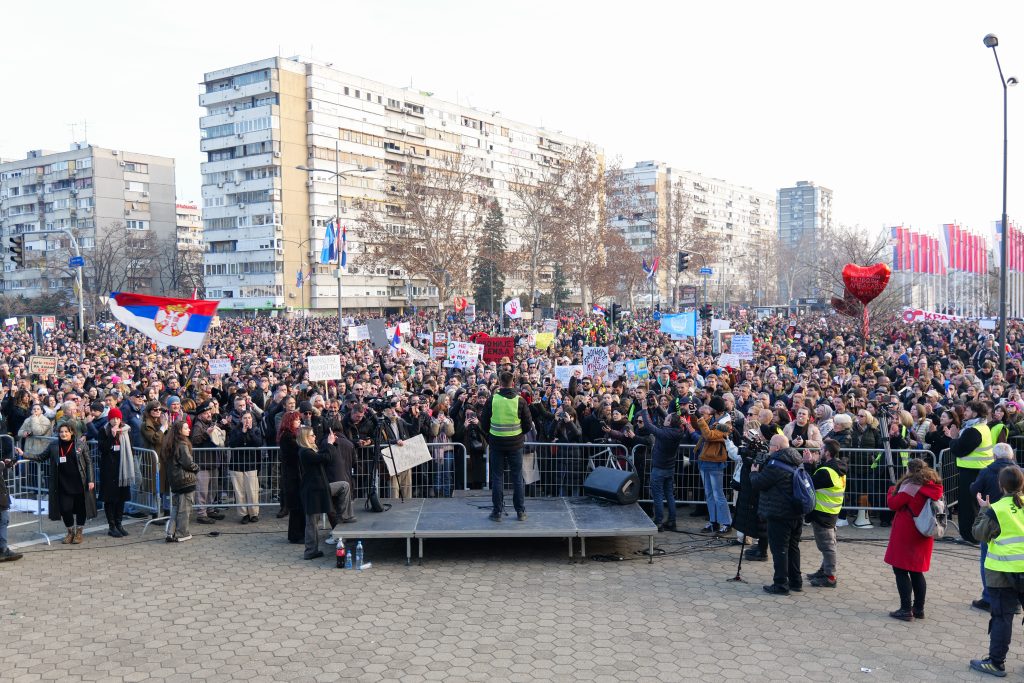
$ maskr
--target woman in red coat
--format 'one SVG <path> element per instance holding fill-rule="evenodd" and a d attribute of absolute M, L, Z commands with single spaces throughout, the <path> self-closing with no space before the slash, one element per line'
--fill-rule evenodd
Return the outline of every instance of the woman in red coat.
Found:
<path fill-rule="evenodd" d="M 909 460 L 907 471 L 900 481 L 888 491 L 887 502 L 889 509 L 895 513 L 884 561 L 893 567 L 900 599 L 900 608 L 890 613 L 891 617 L 906 621 L 924 618 L 924 607 L 926 592 L 925 572 L 929 571 L 934 539 L 920 534 L 915 526 L 914 519 L 931 500 L 939 500 L 944 495 L 940 475 L 920 458 Z"/>

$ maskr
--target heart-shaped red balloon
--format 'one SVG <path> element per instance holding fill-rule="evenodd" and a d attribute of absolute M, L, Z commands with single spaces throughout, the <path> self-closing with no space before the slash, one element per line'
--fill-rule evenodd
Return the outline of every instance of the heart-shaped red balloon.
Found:
<path fill-rule="evenodd" d="M 838 313 L 850 317 L 857 317 L 859 307 L 856 298 L 851 294 L 849 290 L 844 288 L 844 298 L 835 297 L 831 297 L 831 304 Z"/>
<path fill-rule="evenodd" d="M 869 266 L 860 266 L 853 264 L 847 264 L 843 269 L 843 280 L 848 291 L 866 306 L 871 301 L 881 294 L 888 284 L 891 274 L 891 269 L 887 264 L 879 263 Z"/>

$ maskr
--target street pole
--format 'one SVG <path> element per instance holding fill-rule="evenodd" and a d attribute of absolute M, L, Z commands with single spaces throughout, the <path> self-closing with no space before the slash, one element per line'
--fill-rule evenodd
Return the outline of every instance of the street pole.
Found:
<path fill-rule="evenodd" d="M 82 352 L 84 357 L 84 301 L 83 278 L 83 266 L 80 265 L 76 267 L 77 273 L 78 295 L 78 313 L 79 341 L 83 346 Z M 73 247 L 76 259 L 81 257 L 79 245 L 77 240 L 72 232 L 66 229 L 59 230 L 68 235 L 72 247 Z"/>
<path fill-rule="evenodd" d="M 1002 208 L 1001 217 L 1002 237 L 1000 245 L 999 317 L 999 355 L 1001 372 L 1006 373 L 1006 344 L 1007 338 L 1006 325 L 1007 308 L 1006 304 L 1007 292 L 1007 265 L 1008 243 L 1007 196 L 1008 133 L 1008 86 L 1017 84 L 1016 78 L 1006 79 L 1003 74 L 997 52 L 998 38 L 992 34 L 987 34 L 983 41 L 985 46 L 991 48 L 996 62 L 1003 93 L 1003 155 L 1002 178 Z"/>
<path fill-rule="evenodd" d="M 336 185 L 336 214 L 335 221 L 336 241 L 338 253 L 337 287 L 338 321 L 338 344 L 339 352 L 342 347 L 344 336 L 344 329 L 342 321 L 343 308 L 342 297 L 342 268 L 341 261 L 342 257 L 340 239 L 341 241 L 340 210 L 340 150 L 339 141 L 336 139 L 336 169 L 335 173 Z"/>

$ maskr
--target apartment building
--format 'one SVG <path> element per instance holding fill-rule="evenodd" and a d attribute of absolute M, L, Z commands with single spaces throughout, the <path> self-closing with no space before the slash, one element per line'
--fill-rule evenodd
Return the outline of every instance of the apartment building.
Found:
<path fill-rule="evenodd" d="M 439 304 L 436 288 L 403 269 L 402 264 L 372 267 L 361 261 L 360 217 L 364 211 L 376 211 L 399 231 L 404 219 L 392 186 L 406 164 L 430 166 L 451 153 L 473 156 L 490 196 L 501 202 L 508 223 L 516 219 L 508 182 L 517 173 L 539 177 L 568 147 L 583 143 L 575 138 L 440 99 L 428 92 L 380 83 L 308 59 L 275 57 L 206 73 L 199 101 L 207 114 L 200 119 L 203 181 L 202 204 L 205 243 L 204 278 L 208 298 L 221 299 L 221 312 L 250 310 L 283 311 L 303 309 L 327 313 L 338 310 L 337 266 L 317 265 L 326 225 L 337 211 L 348 233 L 348 267 L 342 278 L 342 305 L 345 310 L 372 311 Z M 344 171 L 359 168 L 373 171 L 335 178 L 336 167 Z"/>
<path fill-rule="evenodd" d="M 678 250 L 700 251 L 700 243 L 713 242 L 717 252 L 707 264 L 714 271 L 708 282 L 710 299 L 714 301 L 754 301 L 771 295 L 750 266 L 751 260 L 764 250 L 766 241 L 772 239 L 776 218 L 776 203 L 772 195 L 657 161 L 642 161 L 619 172 L 615 183 L 628 188 L 628 201 L 633 206 L 616 206 L 611 225 L 622 230 L 628 244 L 637 251 L 638 269 L 642 257 L 650 261 L 656 256 L 661 258 L 654 301 L 669 304 L 677 300 L 672 294 L 679 285 L 704 282 L 696 277 L 703 260 L 695 256 L 688 272 L 681 275 L 676 272 L 676 254 Z M 650 304 L 650 295 L 646 282 L 635 300 Z M 674 234 L 677 245 L 667 235 Z"/>
<path fill-rule="evenodd" d="M 202 214 L 198 204 L 191 202 L 183 203 L 177 202 L 176 207 L 176 229 L 177 245 L 180 250 L 199 251 L 204 250 Z"/>
<path fill-rule="evenodd" d="M 104 245 L 104 235 L 112 228 L 127 229 L 129 237 L 137 235 L 139 242 L 171 237 L 176 233 L 174 159 L 140 153 L 96 147 L 85 143 L 74 143 L 67 152 L 36 150 L 28 152 L 25 158 L 0 163 L 0 235 L 3 241 L 4 263 L 0 284 L 5 294 L 34 297 L 65 292 L 71 295 L 74 272 L 68 266 L 68 257 L 72 251 L 69 232 L 74 236 L 85 259 L 86 290 L 90 291 L 96 263 L 110 263 L 110 255 L 97 253 L 97 244 Z M 131 264 L 130 276 L 122 284 L 133 291 L 152 294 L 159 286 L 150 264 Z M 11 252 L 12 246 L 22 251 L 17 260 Z"/>
<path fill-rule="evenodd" d="M 814 261 L 823 237 L 833 227 L 833 192 L 810 181 L 797 181 L 795 186 L 777 189 L 778 232 L 782 257 L 789 257 L 796 254 L 806 254 L 810 261 Z M 780 278 L 780 295 L 783 301 L 806 296 L 817 296 L 821 293 L 810 272 L 793 278 Z M 793 283 L 793 292 L 786 292 L 789 280 Z"/>

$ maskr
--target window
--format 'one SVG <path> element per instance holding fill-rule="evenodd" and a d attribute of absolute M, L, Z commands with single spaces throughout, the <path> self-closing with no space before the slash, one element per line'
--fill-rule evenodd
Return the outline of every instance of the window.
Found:
<path fill-rule="evenodd" d="M 149 188 L 149 184 L 137 181 L 125 181 L 125 187 L 126 191 L 137 192 L 146 192 Z"/>
<path fill-rule="evenodd" d="M 360 90 L 356 89 L 355 91 L 354 89 L 354 95 L 356 98 L 360 98 Z"/>
<path fill-rule="evenodd" d="M 349 94 L 350 96 L 350 90 L 348 86 L 344 87 L 344 95 L 348 96 Z"/>
<path fill-rule="evenodd" d="M 149 220 L 126 220 L 126 228 L 129 230 L 134 230 L 143 231 L 149 229 Z"/>
<path fill-rule="evenodd" d="M 145 173 L 149 173 L 148 164 L 136 162 L 125 162 L 124 170 L 126 172 Z"/>
<path fill-rule="evenodd" d="M 94 207 L 95 199 L 92 197 L 86 197 L 82 198 L 77 198 L 77 208 L 82 209 L 86 209 Z"/>

